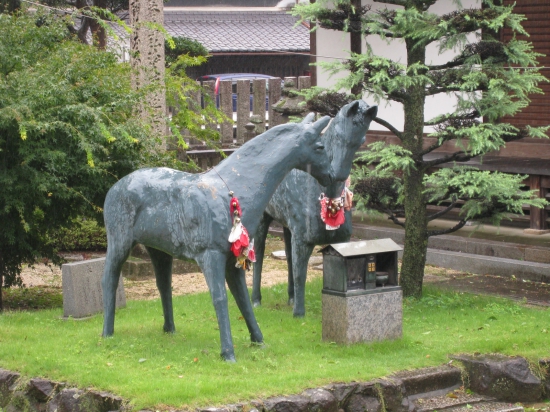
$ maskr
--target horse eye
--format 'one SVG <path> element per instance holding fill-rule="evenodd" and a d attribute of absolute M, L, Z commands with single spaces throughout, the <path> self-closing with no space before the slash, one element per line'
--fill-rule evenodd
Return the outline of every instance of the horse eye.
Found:
<path fill-rule="evenodd" d="M 325 148 L 323 144 L 318 144 L 316 150 L 324 150 Z"/>

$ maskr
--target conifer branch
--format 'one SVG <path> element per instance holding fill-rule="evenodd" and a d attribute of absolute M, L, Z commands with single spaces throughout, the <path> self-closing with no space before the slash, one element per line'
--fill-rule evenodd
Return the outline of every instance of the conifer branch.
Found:
<path fill-rule="evenodd" d="M 480 117 L 482 115 L 476 110 L 472 111 L 462 115 L 450 114 L 446 116 L 442 116 L 424 123 L 425 126 L 434 126 L 453 121 L 460 120 L 475 119 Z"/>
<path fill-rule="evenodd" d="M 402 140 L 403 136 L 402 132 L 401 132 L 393 126 L 388 122 L 378 117 L 376 117 L 373 121 L 385 127 L 389 130 L 401 140 Z"/>
<path fill-rule="evenodd" d="M 390 4 L 394 5 L 405 6 L 407 2 L 406 0 L 372 0 L 377 3 Z"/>
<path fill-rule="evenodd" d="M 464 151 L 459 151 L 452 153 L 430 161 L 423 161 L 422 164 L 424 170 L 428 169 L 435 166 L 446 163 L 455 161 L 458 162 L 465 162 L 470 160 L 475 156 L 468 153 Z"/>
<path fill-rule="evenodd" d="M 390 210 L 388 209 L 384 211 L 387 215 L 388 213 L 388 219 L 392 220 L 392 222 L 402 227 L 405 227 L 405 223 L 399 220 L 398 217 Z"/>
<path fill-rule="evenodd" d="M 451 210 L 458 204 L 458 200 L 455 200 L 448 206 L 446 208 L 439 211 L 427 217 L 428 221 L 431 221 L 436 219 L 445 214 Z"/>
<path fill-rule="evenodd" d="M 427 235 L 428 237 L 442 235 L 454 232 L 462 228 L 467 222 L 467 220 L 461 219 L 456 225 L 450 228 L 442 230 L 429 230 L 427 231 Z"/>

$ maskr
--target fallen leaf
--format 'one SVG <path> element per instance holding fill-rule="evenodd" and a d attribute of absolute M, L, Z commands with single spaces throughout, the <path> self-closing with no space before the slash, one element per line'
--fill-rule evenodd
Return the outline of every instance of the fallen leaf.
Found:
<path fill-rule="evenodd" d="M 109 362 L 105 364 L 110 367 L 111 366 L 113 366 L 113 364 Z"/>
<path fill-rule="evenodd" d="M 145 362 L 147 359 L 143 358 L 140 358 L 138 362 L 141 363 Z"/>
<path fill-rule="evenodd" d="M 193 361 L 194 362 L 198 362 L 199 359 L 198 358 L 194 358 Z"/>

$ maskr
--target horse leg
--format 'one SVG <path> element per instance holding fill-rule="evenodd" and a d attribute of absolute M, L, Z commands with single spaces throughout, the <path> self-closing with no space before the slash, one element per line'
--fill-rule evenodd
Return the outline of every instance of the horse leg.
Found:
<path fill-rule="evenodd" d="M 108 240 L 108 246 L 105 263 L 104 272 L 101 284 L 102 284 L 104 313 L 104 322 L 102 336 L 106 337 L 114 335 L 114 321 L 116 305 L 116 292 L 118 285 L 123 264 L 129 256 L 132 247 L 131 236 L 122 236 L 121 240 L 119 235 L 115 238 L 109 235 Z"/>
<path fill-rule="evenodd" d="M 291 232 L 287 227 L 283 227 L 283 235 L 285 247 L 285 253 L 287 262 L 288 270 L 288 283 L 287 287 L 288 297 L 288 305 L 293 305 L 294 301 L 294 278 L 293 274 L 292 243 L 292 236 Z"/>
<path fill-rule="evenodd" d="M 252 342 L 257 343 L 263 343 L 263 336 L 256 320 L 252 306 L 250 302 L 245 276 L 244 270 L 239 268 L 234 267 L 231 261 L 228 265 L 226 279 L 228 286 L 247 325 Z"/>
<path fill-rule="evenodd" d="M 232 362 L 236 361 L 235 357 L 232 337 L 231 333 L 225 284 L 225 276 L 227 255 L 217 250 L 209 250 L 197 257 L 197 261 L 203 272 L 209 289 L 216 314 L 220 333 L 221 352 L 221 356 L 225 361 Z"/>
<path fill-rule="evenodd" d="M 256 233 L 254 240 L 254 244 L 256 255 L 256 261 L 253 266 L 253 276 L 252 299 L 253 306 L 256 307 L 261 305 L 261 279 L 265 249 L 266 239 L 270 225 L 273 219 L 270 215 L 264 213 Z"/>
<path fill-rule="evenodd" d="M 314 248 L 314 245 L 306 243 L 300 240 L 300 238 L 295 236 L 292 241 L 292 271 L 294 278 L 294 300 L 293 315 L 296 317 L 301 317 L 305 316 L 305 286 L 307 275 L 308 262 Z"/>
<path fill-rule="evenodd" d="M 146 247 L 151 259 L 154 268 L 156 279 L 156 284 L 160 294 L 163 309 L 164 319 L 164 332 L 169 333 L 175 333 L 175 328 L 173 315 L 172 294 L 172 267 L 173 257 L 170 255 L 157 249 Z"/>

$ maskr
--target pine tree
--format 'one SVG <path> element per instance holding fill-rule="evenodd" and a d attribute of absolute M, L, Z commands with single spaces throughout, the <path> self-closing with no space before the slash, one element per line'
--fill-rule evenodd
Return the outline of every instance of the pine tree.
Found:
<path fill-rule="evenodd" d="M 400 145 L 392 145 L 379 142 L 370 145 L 362 160 L 376 166 L 360 190 L 366 195 L 365 204 L 389 214 L 392 220 L 406 229 L 401 279 L 404 296 L 421 297 L 428 237 L 458 229 L 474 217 L 489 217 L 498 222 L 507 211 L 521 213 L 523 203 L 541 206 L 543 201 L 531 199 L 531 192 L 520 191 L 522 177 L 480 171 L 458 166 L 428 175 L 428 169 L 450 162 L 462 162 L 500 149 L 507 143 L 527 137 L 546 138 L 547 127 L 532 127 L 518 128 L 502 120 L 529 106 L 529 95 L 542 92 L 538 84 L 547 79 L 538 72 L 537 57 L 530 42 L 517 39 L 516 35 L 528 35 L 521 24 L 525 16 L 513 14 L 513 5 L 505 6 L 496 0 L 482 0 L 482 7 L 477 9 L 463 9 L 458 1 L 446 15 L 430 13 L 430 7 L 441 0 L 373 0 L 387 6 L 376 11 L 370 6 L 354 7 L 351 0 L 319 1 L 315 3 L 296 6 L 293 13 L 305 20 L 317 21 L 320 27 L 363 35 L 368 43 L 375 37 L 391 40 L 401 39 L 406 46 L 406 63 L 400 63 L 374 54 L 370 46 L 361 54 L 352 53 L 347 61 L 324 65 L 332 73 L 350 72 L 333 89 L 360 87 L 363 95 L 381 101 L 401 103 L 404 113 L 404 128 L 399 130 L 381 117 L 374 120 L 388 129 L 399 139 Z M 425 121 L 425 98 L 441 94 L 457 99 L 453 113 L 443 113 Z M 427 224 L 460 202 L 465 201 L 460 222 L 448 231 L 430 231 Z M 440 52 L 455 51 L 454 57 L 443 64 L 427 64 L 426 59 L 427 46 L 438 43 Z M 426 212 L 428 203 L 445 203 L 450 207 L 430 216 Z M 514 34 L 511 40 L 504 42 L 495 34 L 506 28 Z M 454 142 L 454 152 L 442 154 L 433 153 L 436 149 Z M 424 130 L 427 125 L 432 127 L 428 143 Z"/>

